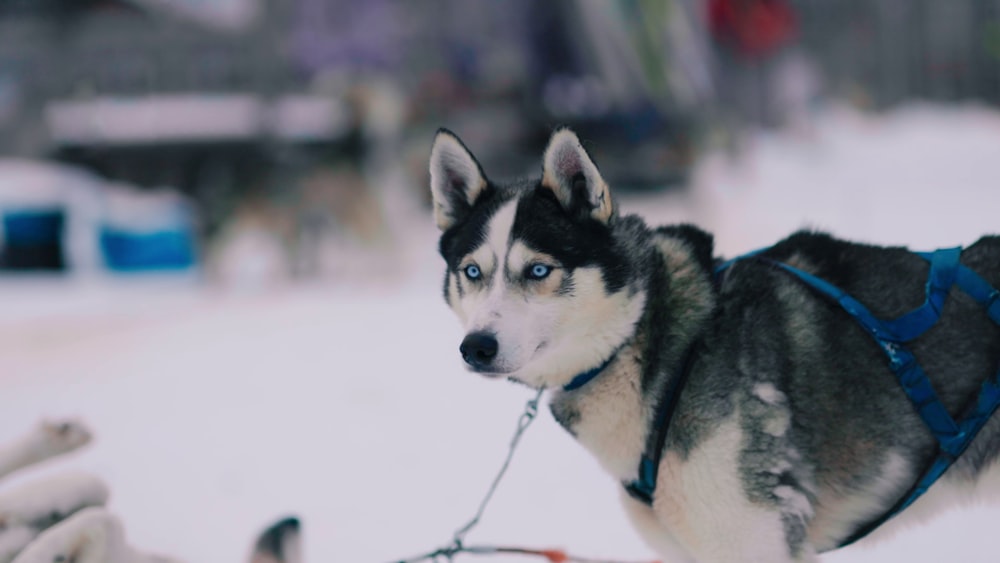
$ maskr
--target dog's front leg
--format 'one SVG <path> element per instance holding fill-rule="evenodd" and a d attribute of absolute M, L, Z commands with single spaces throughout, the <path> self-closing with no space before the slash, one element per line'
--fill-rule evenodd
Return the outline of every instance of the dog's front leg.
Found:
<path fill-rule="evenodd" d="M 750 502 L 745 496 L 730 498 L 726 504 L 705 503 L 698 506 L 670 506 L 672 498 L 657 499 L 654 510 L 638 504 L 639 509 L 628 510 L 636 527 L 651 546 L 663 556 L 664 563 L 683 562 L 712 563 L 816 563 L 817 554 L 804 535 L 805 527 L 798 513 L 789 512 L 776 505 L 769 507 Z"/>
<path fill-rule="evenodd" d="M 646 544 L 660 556 L 662 563 L 695 563 L 695 561 L 677 542 L 668 528 L 663 525 L 657 518 L 652 508 L 635 500 L 622 489 L 621 493 L 622 503 L 632 525 Z"/>
<path fill-rule="evenodd" d="M 653 509 L 657 521 L 672 533 L 677 542 L 699 563 L 810 563 L 816 561 L 816 554 L 807 537 L 807 531 L 813 512 L 811 497 L 801 484 L 809 480 L 797 472 L 794 463 L 796 457 L 776 425 L 768 428 L 773 433 L 757 432 L 752 419 L 769 413 L 734 412 L 730 418 L 718 422 L 712 434 L 686 452 L 668 449 L 661 460 Z"/>

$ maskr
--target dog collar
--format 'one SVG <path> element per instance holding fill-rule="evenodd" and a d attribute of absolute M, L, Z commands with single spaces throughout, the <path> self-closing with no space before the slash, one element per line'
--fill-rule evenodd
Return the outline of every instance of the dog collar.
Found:
<path fill-rule="evenodd" d="M 608 367 L 617 356 L 617 349 L 611 356 L 598 366 L 576 376 L 567 384 L 563 388 L 564 391 L 572 391 L 581 388 L 595 378 Z"/>

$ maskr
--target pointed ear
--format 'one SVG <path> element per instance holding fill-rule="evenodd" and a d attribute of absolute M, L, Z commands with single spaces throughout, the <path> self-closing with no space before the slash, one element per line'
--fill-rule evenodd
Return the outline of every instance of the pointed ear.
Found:
<path fill-rule="evenodd" d="M 587 215 L 600 222 L 607 224 L 615 212 L 609 188 L 575 134 L 566 128 L 555 131 L 544 154 L 542 186 L 553 191 L 563 207 L 572 213 Z"/>
<path fill-rule="evenodd" d="M 477 199 L 487 187 L 487 181 L 479 163 L 456 135 L 445 129 L 438 129 L 431 152 L 429 168 L 435 221 L 442 231 L 448 229 L 468 213 Z"/>

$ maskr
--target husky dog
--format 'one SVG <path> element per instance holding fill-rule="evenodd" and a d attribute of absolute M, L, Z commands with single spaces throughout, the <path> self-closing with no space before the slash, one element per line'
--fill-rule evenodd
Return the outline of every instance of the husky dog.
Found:
<path fill-rule="evenodd" d="M 669 562 L 812 562 L 885 513 L 908 492 L 937 451 L 935 440 L 887 366 L 881 350 L 845 311 L 766 260 L 740 260 L 718 275 L 712 236 L 689 224 L 652 229 L 636 215 L 620 215 L 608 186 L 573 132 L 556 130 L 544 152 L 542 177 L 502 184 L 490 181 L 473 155 L 454 134 L 442 129 L 436 136 L 429 161 L 434 214 L 441 233 L 439 249 L 447 265 L 443 295 L 467 331 L 459 351 L 472 372 L 552 390 L 551 413 L 619 482 L 634 483 L 664 394 L 677 389 L 649 504 L 622 494 L 628 515 L 641 536 Z M 761 253 L 763 259 L 787 264 L 837 285 L 882 318 L 896 318 L 924 301 L 928 262 L 903 248 L 884 248 L 846 242 L 821 233 L 799 232 Z M 952 290 L 937 326 L 910 344 L 951 416 L 958 416 L 1000 364 L 1000 329 L 968 295 Z M 973 442 L 930 491 L 878 533 L 951 504 L 1000 490 L 1000 416 L 991 416 Z M 1000 236 L 983 238 L 961 252 L 961 262 L 996 288 L 1000 283 Z"/>

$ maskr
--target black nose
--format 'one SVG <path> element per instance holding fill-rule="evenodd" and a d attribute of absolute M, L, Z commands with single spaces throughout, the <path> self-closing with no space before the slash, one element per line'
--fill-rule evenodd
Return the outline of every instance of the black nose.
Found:
<path fill-rule="evenodd" d="M 475 368 L 480 369 L 488 367 L 496 356 L 498 352 L 498 343 L 496 339 L 492 334 L 484 332 L 478 332 L 467 335 L 460 346 L 460 351 L 464 360 L 470 365 Z"/>

